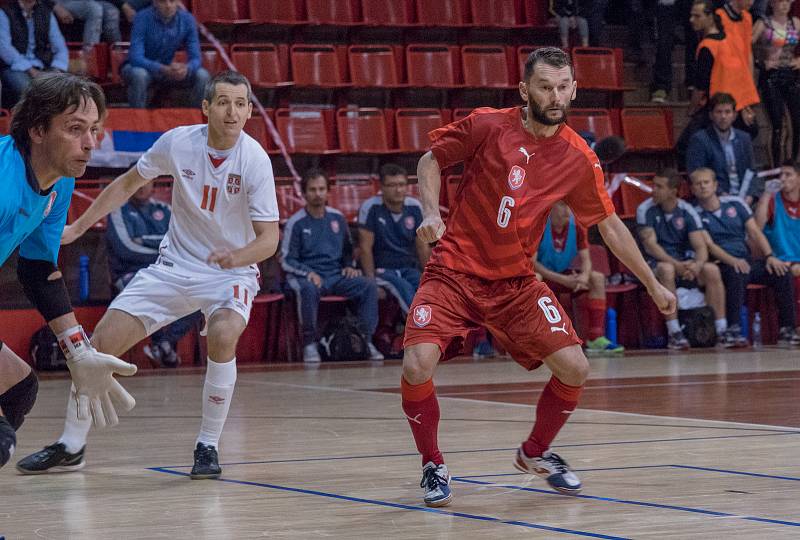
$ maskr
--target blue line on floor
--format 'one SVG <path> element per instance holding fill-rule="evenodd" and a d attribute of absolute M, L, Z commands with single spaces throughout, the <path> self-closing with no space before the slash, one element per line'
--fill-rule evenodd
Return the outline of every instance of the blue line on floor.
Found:
<path fill-rule="evenodd" d="M 800 527 L 800 522 L 795 522 L 750 516 L 741 516 L 728 513 L 696 508 L 671 505 L 642 501 L 639 501 L 579 494 L 572 496 L 583 499 L 617 503 L 638 506 L 672 510 L 708 515 L 719 517 L 733 517 L 745 520 L 751 521 L 785 525 L 796 527 Z M 465 479 L 460 477 L 453 477 L 452 480 L 459 482 L 508 489 L 512 489 L 565 497 L 571 497 L 568 495 L 563 495 L 551 490 L 504 484 L 499 484 L 491 482 Z"/>
<path fill-rule="evenodd" d="M 716 472 L 729 474 L 749 476 L 763 478 L 786 480 L 795 481 L 800 481 L 800 478 L 787 476 L 763 474 L 764 473 L 755 473 L 731 470 L 714 468 L 702 467 L 678 464 L 674 464 L 670 467 L 705 471 Z"/>
<path fill-rule="evenodd" d="M 612 540 L 629 540 L 624 537 L 612 536 L 602 534 L 512 520 L 506 520 L 495 517 L 456 512 L 435 508 L 422 507 L 384 501 L 367 499 L 307 489 L 290 487 L 270 484 L 239 480 L 220 478 L 218 481 L 236 484 L 260 487 L 275 490 L 292 492 L 307 495 L 311 495 L 352 502 L 399 509 L 425 512 L 480 521 L 490 522 L 575 535 L 580 536 Z M 180 476 L 190 476 L 186 473 L 172 470 L 165 467 L 154 467 L 147 470 Z"/>

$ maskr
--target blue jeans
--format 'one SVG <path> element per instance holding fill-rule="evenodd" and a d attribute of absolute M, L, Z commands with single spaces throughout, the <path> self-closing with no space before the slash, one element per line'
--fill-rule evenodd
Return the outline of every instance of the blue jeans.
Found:
<path fill-rule="evenodd" d="M 101 35 L 109 42 L 116 42 L 121 41 L 121 37 L 119 21 L 120 14 L 119 9 L 109 2 L 102 0 L 61 0 L 61 4 L 74 18 L 84 21 L 83 42 L 84 46 L 92 46 L 100 41 Z"/>
<path fill-rule="evenodd" d="M 415 267 L 392 269 L 377 269 L 376 276 L 377 282 L 379 286 L 383 287 L 397 299 L 403 312 L 407 314 L 419 285 L 421 277 L 421 272 Z"/>
<path fill-rule="evenodd" d="M 31 79 L 27 72 L 8 69 L 4 69 L 0 75 L 2 80 L 3 98 L 3 107 L 9 109 L 15 105 L 20 99 L 22 94 L 30 83 Z"/>
<path fill-rule="evenodd" d="M 132 108 L 147 108 L 149 90 L 153 87 L 161 91 L 171 88 L 190 88 L 191 92 L 188 107 L 200 107 L 202 103 L 205 87 L 210 79 L 209 73 L 203 68 L 199 68 L 194 74 L 190 74 L 182 81 L 174 81 L 152 75 L 146 69 L 126 63 L 122 68 L 121 75 L 127 87 L 128 101 Z"/>
<path fill-rule="evenodd" d="M 343 296 L 355 304 L 358 317 L 364 325 L 367 332 L 366 339 L 370 341 L 377 327 L 378 316 L 377 286 L 374 279 L 363 277 L 346 278 L 340 274 L 323 278 L 322 286 L 318 288 L 304 277 L 289 276 L 287 280 L 298 299 L 299 307 L 299 318 L 302 329 L 303 345 L 307 345 L 318 340 L 317 320 L 320 298 L 327 295 L 336 295 Z"/>

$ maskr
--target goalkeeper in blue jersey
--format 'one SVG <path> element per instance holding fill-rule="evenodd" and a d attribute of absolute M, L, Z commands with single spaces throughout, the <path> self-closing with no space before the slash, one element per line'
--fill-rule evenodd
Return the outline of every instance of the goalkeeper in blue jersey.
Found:
<path fill-rule="evenodd" d="M 64 73 L 52 73 L 34 79 L 21 100 L 14 108 L 10 136 L 0 137 L 0 264 L 4 264 L 14 250 L 19 248 L 18 277 L 26 295 L 52 328 L 66 357 L 73 381 L 72 399 L 77 399 L 79 418 L 92 417 L 97 426 L 114 425 L 118 422 L 114 403 L 129 411 L 136 402 L 114 378 L 112 374 L 133 375 L 137 368 L 112 356 L 97 352 L 91 345 L 73 312 L 61 272 L 56 265 L 60 242 L 76 177 L 83 175 L 96 143 L 101 121 L 105 114 L 105 101 L 101 88 L 87 79 Z M 26 363 L 0 341 L 0 467 L 9 460 L 16 444 L 15 433 L 34 404 L 38 386 L 36 378 Z M 11 332 L 14 328 L 3 328 L 0 333 Z"/>

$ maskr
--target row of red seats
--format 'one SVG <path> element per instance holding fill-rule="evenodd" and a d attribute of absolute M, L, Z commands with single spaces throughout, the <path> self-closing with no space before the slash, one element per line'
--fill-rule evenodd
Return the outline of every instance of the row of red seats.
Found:
<path fill-rule="evenodd" d="M 416 26 L 521 28 L 543 26 L 547 23 L 547 2 L 543 0 L 312 0 L 283 0 L 275 1 L 253 0 L 226 0 L 206 1 L 200 0 L 193 3 L 191 10 L 199 22 L 223 24 L 271 24 L 294 25 L 299 24 L 349 26 L 363 25 L 372 26 L 412 27 Z"/>
<path fill-rule="evenodd" d="M 407 45 L 371 44 L 338 45 L 330 44 L 305 44 L 237 43 L 226 47 L 226 52 L 237 69 L 248 77 L 255 87 L 276 88 L 291 85 L 330 88 L 357 87 L 427 87 L 450 88 L 468 87 L 514 89 L 523 76 L 525 60 L 537 46 L 516 47 L 479 44 L 459 46 L 444 44 L 411 44 Z M 578 47 L 571 50 L 577 80 L 580 88 L 613 91 L 629 90 L 623 83 L 622 53 L 621 49 Z M 89 74 L 102 82 L 120 83 L 119 69 L 127 56 L 129 42 L 119 42 L 110 45 L 101 42 L 86 58 L 80 43 L 69 43 L 70 54 L 74 58 L 84 57 Z M 205 68 L 213 74 L 225 68 L 218 51 L 209 44 L 202 44 L 201 49 Z M 176 60 L 185 59 L 185 52 L 180 51 Z"/>

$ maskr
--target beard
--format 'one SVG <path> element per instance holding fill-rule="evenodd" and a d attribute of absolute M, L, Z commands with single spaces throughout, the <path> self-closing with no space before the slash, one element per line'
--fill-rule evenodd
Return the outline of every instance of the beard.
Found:
<path fill-rule="evenodd" d="M 529 94 L 528 105 L 528 112 L 535 121 L 541 124 L 549 126 L 555 126 L 566 122 L 568 106 L 555 107 L 561 111 L 561 116 L 555 119 L 547 116 L 546 111 L 540 107 Z"/>

